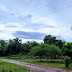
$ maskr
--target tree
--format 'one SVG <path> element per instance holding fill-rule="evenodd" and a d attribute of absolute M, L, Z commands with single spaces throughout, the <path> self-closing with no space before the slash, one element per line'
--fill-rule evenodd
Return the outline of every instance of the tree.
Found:
<path fill-rule="evenodd" d="M 65 64 L 65 67 L 69 67 L 69 65 L 71 62 L 71 57 L 65 56 L 64 60 Z"/>
<path fill-rule="evenodd" d="M 45 49 L 46 53 L 45 51 L 45 55 L 47 59 L 47 62 L 50 56 L 51 59 L 56 58 L 57 55 L 59 57 L 61 55 L 61 51 L 57 46 L 53 45 L 47 45 L 49 46 L 46 45 Z"/>
<path fill-rule="evenodd" d="M 72 60 L 72 43 L 69 43 L 69 42 L 63 46 L 62 51 L 62 52 L 64 56 L 68 56 L 71 57 Z"/>
<path fill-rule="evenodd" d="M 7 42 L 4 40 L 0 40 L 0 56 L 2 56 L 6 55 L 6 51 L 7 47 L 5 46 L 7 46 Z"/>
<path fill-rule="evenodd" d="M 45 36 L 43 40 L 45 44 L 49 44 L 50 45 L 54 44 L 56 38 L 54 36 L 54 38 L 50 35 L 46 36 Z"/>
<path fill-rule="evenodd" d="M 12 40 L 10 39 L 7 46 L 7 54 L 10 55 L 15 54 L 19 54 L 21 52 L 22 46 L 21 47 L 22 43 L 21 45 L 21 39 L 17 38 L 16 38 Z"/>
<path fill-rule="evenodd" d="M 38 56 L 40 59 L 41 62 L 41 57 L 42 59 L 45 53 L 44 46 L 39 44 L 40 45 L 32 47 L 31 52 L 30 51 L 31 56 L 36 56 L 34 57 Z"/>
<path fill-rule="evenodd" d="M 58 47 L 54 45 L 50 45 L 50 53 L 52 54 L 49 56 L 53 58 L 57 56 L 56 55 L 60 56 L 61 55 L 61 51 Z"/>
<path fill-rule="evenodd" d="M 56 46 L 57 46 L 61 49 L 66 42 L 61 40 L 57 40 Z"/>
<path fill-rule="evenodd" d="M 20 51 L 21 52 L 22 45 L 21 47 L 22 43 L 21 45 L 22 40 L 18 38 L 14 38 L 16 39 L 13 39 L 15 46 L 16 55 L 17 53 L 18 55 Z"/>
<path fill-rule="evenodd" d="M 26 54 L 29 53 L 31 48 L 29 44 L 25 43 L 23 44 L 22 45 L 22 53 Z"/>
<path fill-rule="evenodd" d="M 15 46 L 14 41 L 10 39 L 8 42 L 7 49 L 7 55 L 10 55 L 15 54 Z"/>
<path fill-rule="evenodd" d="M 46 36 L 45 36 L 43 40 L 45 44 L 53 45 L 57 46 L 61 49 L 63 47 L 64 43 L 65 42 L 61 40 L 57 40 L 56 37 L 54 37 L 50 35 Z"/>
<path fill-rule="evenodd" d="M 38 45 L 39 44 L 35 41 L 30 41 L 32 42 L 28 41 L 22 45 L 22 53 L 25 53 L 26 54 L 30 52 L 31 48 Z"/>
<path fill-rule="evenodd" d="M 39 45 L 37 44 L 40 44 L 35 41 L 31 41 L 30 46 L 33 47 Z"/>
<path fill-rule="evenodd" d="M 56 57 L 56 55 L 60 56 L 61 55 L 61 51 L 57 46 L 45 44 L 39 44 L 39 45 L 32 48 L 31 50 L 31 54 L 34 56 L 39 56 L 40 59 L 44 57 L 48 58 L 46 59 L 49 60 L 47 59 L 52 58 Z"/>

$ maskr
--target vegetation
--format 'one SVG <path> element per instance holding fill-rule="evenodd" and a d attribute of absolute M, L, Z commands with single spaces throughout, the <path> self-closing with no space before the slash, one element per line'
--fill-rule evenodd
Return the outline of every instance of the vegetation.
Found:
<path fill-rule="evenodd" d="M 47 59 L 47 62 L 49 58 L 53 59 L 51 58 L 56 58 L 56 55 L 60 56 L 61 54 L 61 50 L 57 47 L 53 45 L 41 44 L 32 48 L 30 54 L 34 56 L 38 56 L 40 59 L 44 57 L 48 58 Z"/>
<path fill-rule="evenodd" d="M 12 70 L 12 72 L 29 72 L 31 71 L 27 69 L 18 65 L 10 63 L 4 61 L 0 61 L 0 72 L 3 72 L 4 69 L 5 71 L 6 72 L 6 71 L 9 72 Z"/>
<path fill-rule="evenodd" d="M 67 56 L 64 58 L 65 64 L 66 65 L 64 66 L 69 67 L 70 61 L 71 63 L 71 58 Z"/>
<path fill-rule="evenodd" d="M 72 69 L 72 63 L 69 64 L 69 67 L 65 67 L 65 63 L 63 59 L 53 59 L 52 62 L 50 58 L 47 63 L 47 59 L 41 59 L 41 62 L 40 59 L 30 58 L 26 59 L 28 58 L 24 57 L 21 59 L 16 58 L 14 57 L 15 58 L 10 57 L 10 59 L 11 59 L 24 62 L 28 62 L 29 63 L 41 65 L 48 66 L 57 67 L 62 68 L 66 69 L 64 68 L 68 69 Z M 5 56 L 5 58 L 6 58 L 6 57 Z"/>
<path fill-rule="evenodd" d="M 17 38 L 10 40 L 12 39 L 8 40 L 10 41 L 0 40 L 0 55 L 1 57 L 5 56 L 3 57 L 7 56 L 5 57 L 10 58 L 14 59 L 14 58 L 18 59 L 22 59 L 26 58 L 31 59 L 29 58 L 36 59 L 40 59 L 41 62 L 39 63 L 41 63 L 43 59 L 44 59 L 48 60 L 45 62 L 49 63 L 50 61 L 49 60 L 51 59 L 51 62 L 56 59 L 65 60 L 65 64 L 67 64 L 67 62 L 69 66 L 69 62 L 70 61 L 68 61 L 71 56 L 71 61 L 72 59 L 72 43 L 66 42 L 61 40 L 57 40 L 56 37 L 49 35 L 47 36 L 45 36 L 43 40 L 45 42 L 43 43 L 38 43 L 35 41 L 27 41 L 26 43 L 22 43 L 22 40 L 18 38 Z M 69 56 L 67 57 L 63 58 L 65 57 L 63 56 Z M 53 62 L 52 64 L 54 64 Z"/>
<path fill-rule="evenodd" d="M 64 45 L 62 49 L 62 52 L 64 56 L 68 56 L 71 57 L 72 60 L 72 43 L 70 43 L 66 42 L 68 43 Z"/>
<path fill-rule="evenodd" d="M 47 36 L 45 36 L 43 40 L 45 44 L 53 45 L 57 46 L 61 49 L 63 46 L 64 43 L 65 45 L 65 41 L 55 39 L 57 38 L 50 35 Z"/>

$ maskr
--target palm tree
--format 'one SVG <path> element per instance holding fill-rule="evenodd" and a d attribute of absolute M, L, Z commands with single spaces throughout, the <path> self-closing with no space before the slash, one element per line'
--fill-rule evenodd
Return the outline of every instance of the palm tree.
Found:
<path fill-rule="evenodd" d="M 22 40 L 18 38 L 14 38 L 16 39 L 13 39 L 15 46 L 16 54 L 18 54 L 21 50 L 21 44 Z"/>

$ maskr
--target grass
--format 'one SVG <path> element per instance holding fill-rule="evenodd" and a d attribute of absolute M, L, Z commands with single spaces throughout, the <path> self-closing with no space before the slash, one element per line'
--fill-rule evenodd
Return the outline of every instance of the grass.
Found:
<path fill-rule="evenodd" d="M 54 61 L 51 61 L 50 58 L 48 63 L 47 60 L 48 59 L 42 59 L 42 61 L 39 60 L 41 59 L 33 59 L 27 58 L 23 56 L 19 57 L 22 59 L 20 59 L 16 57 L 12 57 L 14 58 L 10 57 L 10 59 L 11 59 L 24 62 L 36 64 L 41 65 L 49 66 L 62 68 L 67 69 L 72 69 L 72 63 L 70 64 L 68 68 L 65 68 L 64 60 L 60 59 L 54 59 Z M 4 58 L 6 58 L 5 56 Z M 3 58 L 3 57 L 2 56 L 2 58 Z"/>
<path fill-rule="evenodd" d="M 66 69 L 72 69 L 72 63 L 70 64 L 68 68 L 65 68 L 65 65 L 63 60 L 59 59 L 54 59 L 54 61 L 51 61 L 50 58 L 48 63 L 46 59 L 42 59 L 42 61 L 39 60 L 41 59 L 13 59 L 15 60 L 24 62 L 36 64 L 41 65 L 49 66 L 62 68 Z"/>
<path fill-rule="evenodd" d="M 12 71 L 13 72 L 30 72 L 30 70 L 20 66 L 15 64 L 3 61 L 0 60 L 0 72 L 2 72 L 3 69 L 8 72 L 10 72 L 11 69 Z"/>
<path fill-rule="evenodd" d="M 41 61 L 38 59 L 31 59 L 19 60 L 18 58 L 18 61 L 26 62 L 36 64 L 48 66 L 57 67 L 61 68 L 65 68 L 65 64 L 64 64 L 63 60 L 60 60 L 58 59 L 59 60 L 55 59 L 54 61 L 50 61 L 50 59 L 48 63 L 46 60 L 47 59 L 42 59 L 42 61 Z M 68 68 L 72 69 L 71 66 Z"/>

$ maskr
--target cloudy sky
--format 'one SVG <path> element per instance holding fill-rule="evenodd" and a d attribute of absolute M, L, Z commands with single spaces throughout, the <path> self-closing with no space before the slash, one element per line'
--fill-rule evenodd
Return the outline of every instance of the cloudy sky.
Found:
<path fill-rule="evenodd" d="M 71 28 L 72 24 L 72 0 L 0 0 L 0 39 L 6 39 L 4 40 L 12 39 L 16 37 L 22 38 L 23 42 L 30 41 L 34 40 L 38 42 L 42 42 L 44 37 L 46 36 L 44 35 L 48 35 L 50 34 L 57 37 L 59 39 L 66 40 L 64 41 L 72 42 L 72 32 Z"/>

